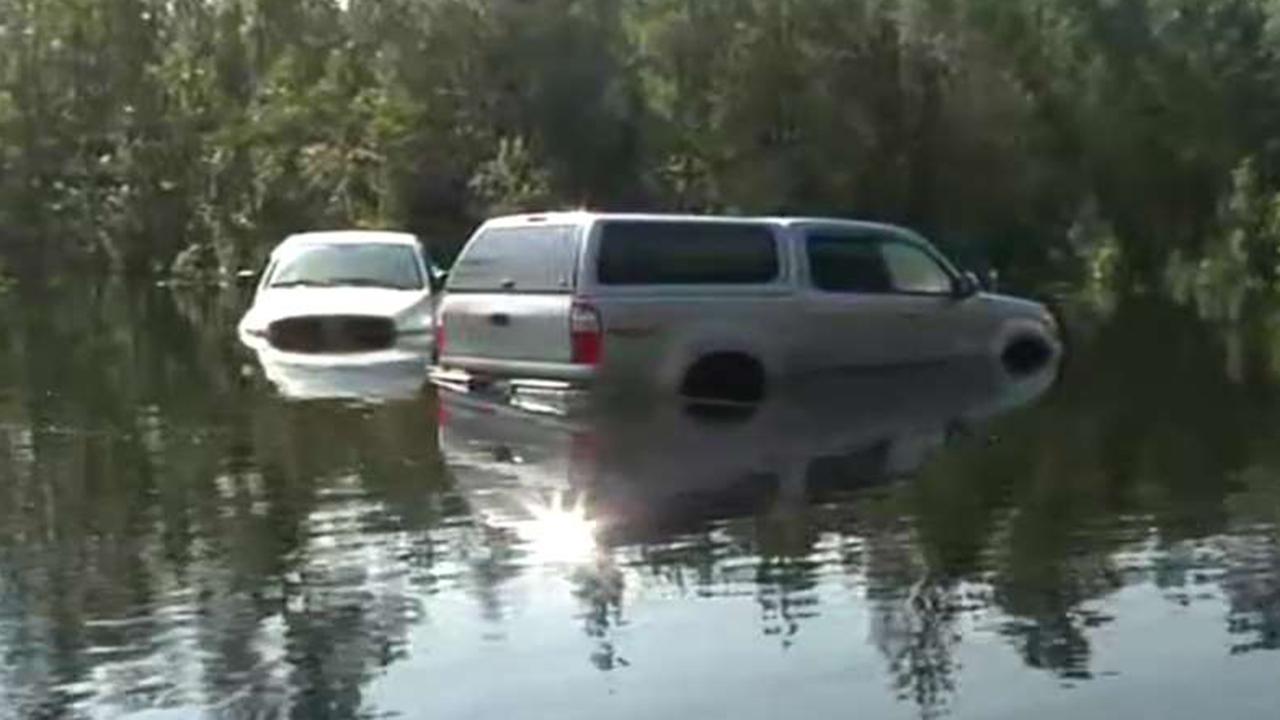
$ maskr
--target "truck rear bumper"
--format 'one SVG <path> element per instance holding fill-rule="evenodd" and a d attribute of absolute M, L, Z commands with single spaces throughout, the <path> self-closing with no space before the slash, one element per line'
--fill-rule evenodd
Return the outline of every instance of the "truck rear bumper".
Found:
<path fill-rule="evenodd" d="M 440 370 L 454 372 L 460 371 L 475 377 L 487 377 L 496 379 L 525 381 L 533 383 L 548 382 L 580 386 L 590 385 L 594 381 L 597 369 L 593 366 L 566 363 L 514 360 L 500 360 L 461 356 L 448 356 L 440 360 Z"/>
<path fill-rule="evenodd" d="M 491 374 L 477 373 L 451 366 L 431 368 L 428 373 L 429 381 L 443 391 L 479 398 L 528 411 L 554 415 L 567 415 L 588 405 L 591 396 L 590 383 L 541 378 L 498 377 Z"/>

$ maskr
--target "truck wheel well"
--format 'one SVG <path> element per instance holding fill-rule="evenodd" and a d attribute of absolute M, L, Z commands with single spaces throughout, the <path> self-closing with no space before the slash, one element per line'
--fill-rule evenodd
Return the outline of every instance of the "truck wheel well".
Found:
<path fill-rule="evenodd" d="M 680 386 L 681 395 L 689 399 L 749 403 L 757 403 L 764 399 L 767 381 L 765 369 L 760 361 L 748 354 L 739 352 L 718 352 L 705 355 L 693 363 L 685 373 Z"/>
<path fill-rule="evenodd" d="M 1053 351 L 1044 339 L 1029 335 L 1020 335 L 1012 340 L 1002 352 L 1001 359 L 1006 369 L 1016 375 L 1027 375 L 1040 369 L 1052 358 Z"/>

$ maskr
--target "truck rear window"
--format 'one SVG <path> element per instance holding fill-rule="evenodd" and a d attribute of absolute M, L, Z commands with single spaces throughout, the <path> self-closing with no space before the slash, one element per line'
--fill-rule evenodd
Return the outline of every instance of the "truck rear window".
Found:
<path fill-rule="evenodd" d="M 770 283 L 779 276 L 779 263 L 775 238 L 769 226 L 743 223 L 656 221 L 612 221 L 602 224 L 598 271 L 598 282 L 607 285 L 733 285 Z"/>
<path fill-rule="evenodd" d="M 573 287 L 577 258 L 577 246 L 574 226 L 535 226 L 528 227 L 496 228 L 485 230 L 470 242 L 456 262 L 447 282 L 447 290 L 549 292 L 568 291 Z"/>

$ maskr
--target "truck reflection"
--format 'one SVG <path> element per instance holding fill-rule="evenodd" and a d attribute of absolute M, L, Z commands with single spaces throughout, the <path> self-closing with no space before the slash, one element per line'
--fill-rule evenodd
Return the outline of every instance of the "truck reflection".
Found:
<path fill-rule="evenodd" d="M 533 552 L 564 560 L 580 559 L 599 540 L 609 544 L 649 541 L 706 521 L 756 513 L 782 504 L 821 502 L 824 495 L 880 485 L 914 473 L 935 450 L 989 418 L 1033 402 L 1051 388 L 1058 375 L 1057 362 L 1017 378 L 988 362 L 967 362 L 814 380 L 776 395 L 758 408 L 697 407 L 670 401 L 630 407 L 592 408 L 570 415 L 534 414 L 512 403 L 449 390 L 440 390 L 440 448 L 457 486 L 485 525 L 513 530 Z"/>

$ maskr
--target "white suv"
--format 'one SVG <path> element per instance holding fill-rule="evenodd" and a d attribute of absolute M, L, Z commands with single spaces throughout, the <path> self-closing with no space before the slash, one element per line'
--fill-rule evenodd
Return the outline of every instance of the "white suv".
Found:
<path fill-rule="evenodd" d="M 451 271 L 437 321 L 438 378 L 507 379 L 670 388 L 691 396 L 742 401 L 758 400 L 773 379 L 855 367 L 910 364 L 986 354 L 1027 370 L 1061 351 L 1057 326 L 1051 313 L 1039 303 L 981 292 L 973 276 L 959 271 L 923 238 L 902 227 L 846 220 L 609 214 L 579 212 L 514 216 L 488 220 L 470 239 Z"/>

